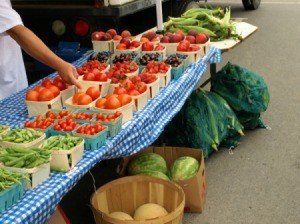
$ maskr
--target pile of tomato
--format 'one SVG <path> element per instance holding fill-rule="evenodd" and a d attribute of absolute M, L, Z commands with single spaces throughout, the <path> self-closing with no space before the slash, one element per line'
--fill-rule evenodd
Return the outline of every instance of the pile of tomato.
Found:
<path fill-rule="evenodd" d="M 119 111 L 115 111 L 117 112 L 109 114 L 97 113 L 96 115 L 96 119 L 97 121 L 106 122 L 113 122 L 121 116 L 123 114 Z"/>
<path fill-rule="evenodd" d="M 117 109 L 128 104 L 132 101 L 132 97 L 130 95 L 126 94 L 119 94 L 121 95 L 115 94 L 109 94 L 111 95 L 107 95 L 105 98 L 101 98 L 95 101 L 95 107 L 102 109 L 107 109 L 112 110 Z"/>
<path fill-rule="evenodd" d="M 38 115 L 35 120 L 29 121 L 31 120 L 26 120 L 24 124 L 24 127 L 33 128 L 47 129 L 49 127 L 55 122 L 55 120 L 51 118 L 47 117 L 48 118 L 43 118 L 43 116 L 42 115 Z"/>
<path fill-rule="evenodd" d="M 68 118 L 64 120 L 59 120 L 53 127 L 54 130 L 59 131 L 71 132 L 72 131 L 77 127 L 78 123 L 71 118 Z"/>
<path fill-rule="evenodd" d="M 95 116 L 95 114 L 93 113 L 83 112 L 80 112 L 76 113 L 72 113 L 69 117 L 73 119 L 82 120 L 92 120 Z"/>
<path fill-rule="evenodd" d="M 58 112 L 57 113 L 53 111 L 47 111 L 45 115 L 46 118 L 57 119 L 61 119 L 66 117 L 71 114 L 70 113 L 68 110 L 62 110 Z"/>
<path fill-rule="evenodd" d="M 139 76 L 135 76 L 128 79 L 122 80 L 119 82 L 119 86 L 115 88 L 113 93 L 116 94 L 120 95 L 121 94 L 127 94 L 132 96 L 136 96 L 141 94 L 145 92 L 147 90 L 147 86 L 146 83 L 142 82 L 140 77 Z"/>
<path fill-rule="evenodd" d="M 107 128 L 106 126 L 99 123 L 94 123 L 96 124 L 86 124 L 79 127 L 76 131 L 77 133 L 82 134 L 90 135 L 94 135 L 106 129 Z"/>
<path fill-rule="evenodd" d="M 99 87 L 91 86 L 84 92 L 78 92 L 73 95 L 72 99 L 72 103 L 75 105 L 87 105 L 91 103 L 95 100 L 100 97 L 100 92 Z"/>
<path fill-rule="evenodd" d="M 49 101 L 60 95 L 60 91 L 64 90 L 68 88 L 68 85 L 62 80 L 60 76 L 56 76 L 54 79 L 54 80 L 47 78 L 42 81 L 41 85 L 38 86 L 33 89 L 27 91 L 26 96 L 26 100 L 31 101 Z"/>

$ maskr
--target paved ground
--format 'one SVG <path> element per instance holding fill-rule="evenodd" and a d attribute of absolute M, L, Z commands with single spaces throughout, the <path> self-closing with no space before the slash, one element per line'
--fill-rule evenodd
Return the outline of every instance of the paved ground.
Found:
<path fill-rule="evenodd" d="M 207 199 L 205 209 L 202 214 L 185 214 L 183 224 L 253 224 L 295 224 L 300 223 L 300 155 L 299 145 L 300 141 L 300 124 L 299 120 L 300 110 L 300 95 L 299 91 L 300 75 L 300 53 L 300 27 L 298 23 L 300 16 L 300 1 L 293 1 L 263 0 L 258 10 L 254 11 L 244 11 L 241 0 L 231 1 L 207 1 L 214 5 L 231 5 L 233 17 L 249 18 L 245 21 L 259 27 L 257 33 L 242 44 L 228 53 L 224 54 L 222 63 L 218 65 L 218 70 L 229 61 L 247 68 L 263 76 L 268 85 L 271 97 L 269 108 L 262 116 L 265 123 L 271 127 L 271 131 L 263 129 L 247 132 L 240 145 L 234 151 L 234 155 L 229 155 L 228 150 L 223 149 L 218 153 L 214 153 L 206 162 L 208 185 Z"/>

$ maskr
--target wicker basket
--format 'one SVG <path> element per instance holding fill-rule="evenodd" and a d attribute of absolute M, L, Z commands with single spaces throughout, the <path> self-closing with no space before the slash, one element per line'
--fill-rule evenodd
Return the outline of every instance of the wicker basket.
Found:
<path fill-rule="evenodd" d="M 130 176 L 117 179 L 106 184 L 99 188 L 91 197 L 91 207 L 97 224 L 132 224 L 136 223 L 143 224 L 182 224 L 183 213 L 185 202 L 185 196 L 181 187 L 173 182 L 154 177 L 138 175 L 139 176 Z M 142 221 L 129 221 L 119 220 L 108 216 L 107 214 L 116 211 L 124 211 L 132 216 L 137 208 L 146 203 L 155 203 L 161 205 L 168 211 L 168 215 L 154 219 Z"/>

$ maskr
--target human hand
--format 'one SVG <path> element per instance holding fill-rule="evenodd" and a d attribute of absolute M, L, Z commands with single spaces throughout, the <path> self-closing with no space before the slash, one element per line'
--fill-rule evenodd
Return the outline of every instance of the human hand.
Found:
<path fill-rule="evenodd" d="M 65 62 L 62 63 L 60 67 L 57 71 L 58 71 L 58 73 L 65 82 L 71 85 L 75 85 L 76 87 L 80 89 L 82 88 L 80 84 L 77 79 L 78 78 L 78 74 L 76 69 L 72 64 Z"/>

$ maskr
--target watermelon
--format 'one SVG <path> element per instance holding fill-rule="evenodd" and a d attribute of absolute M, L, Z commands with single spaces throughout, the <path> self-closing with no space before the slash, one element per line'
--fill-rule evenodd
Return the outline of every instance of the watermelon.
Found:
<path fill-rule="evenodd" d="M 170 180 L 168 176 L 165 174 L 161 172 L 152 170 L 144 170 L 139 172 L 138 172 L 134 175 L 144 175 L 156 177 L 166 180 Z"/>
<path fill-rule="evenodd" d="M 142 154 L 130 160 L 127 170 L 129 175 L 134 175 L 142 171 L 146 171 L 147 170 L 156 171 L 163 172 L 161 173 L 166 174 L 167 172 L 167 165 L 165 160 L 161 155 L 154 153 L 144 153 L 146 154 Z"/>
<path fill-rule="evenodd" d="M 171 166 L 170 171 L 170 179 L 174 181 L 180 181 L 188 179 L 196 175 L 199 169 L 199 163 L 195 158 L 187 156 L 177 158 Z"/>

